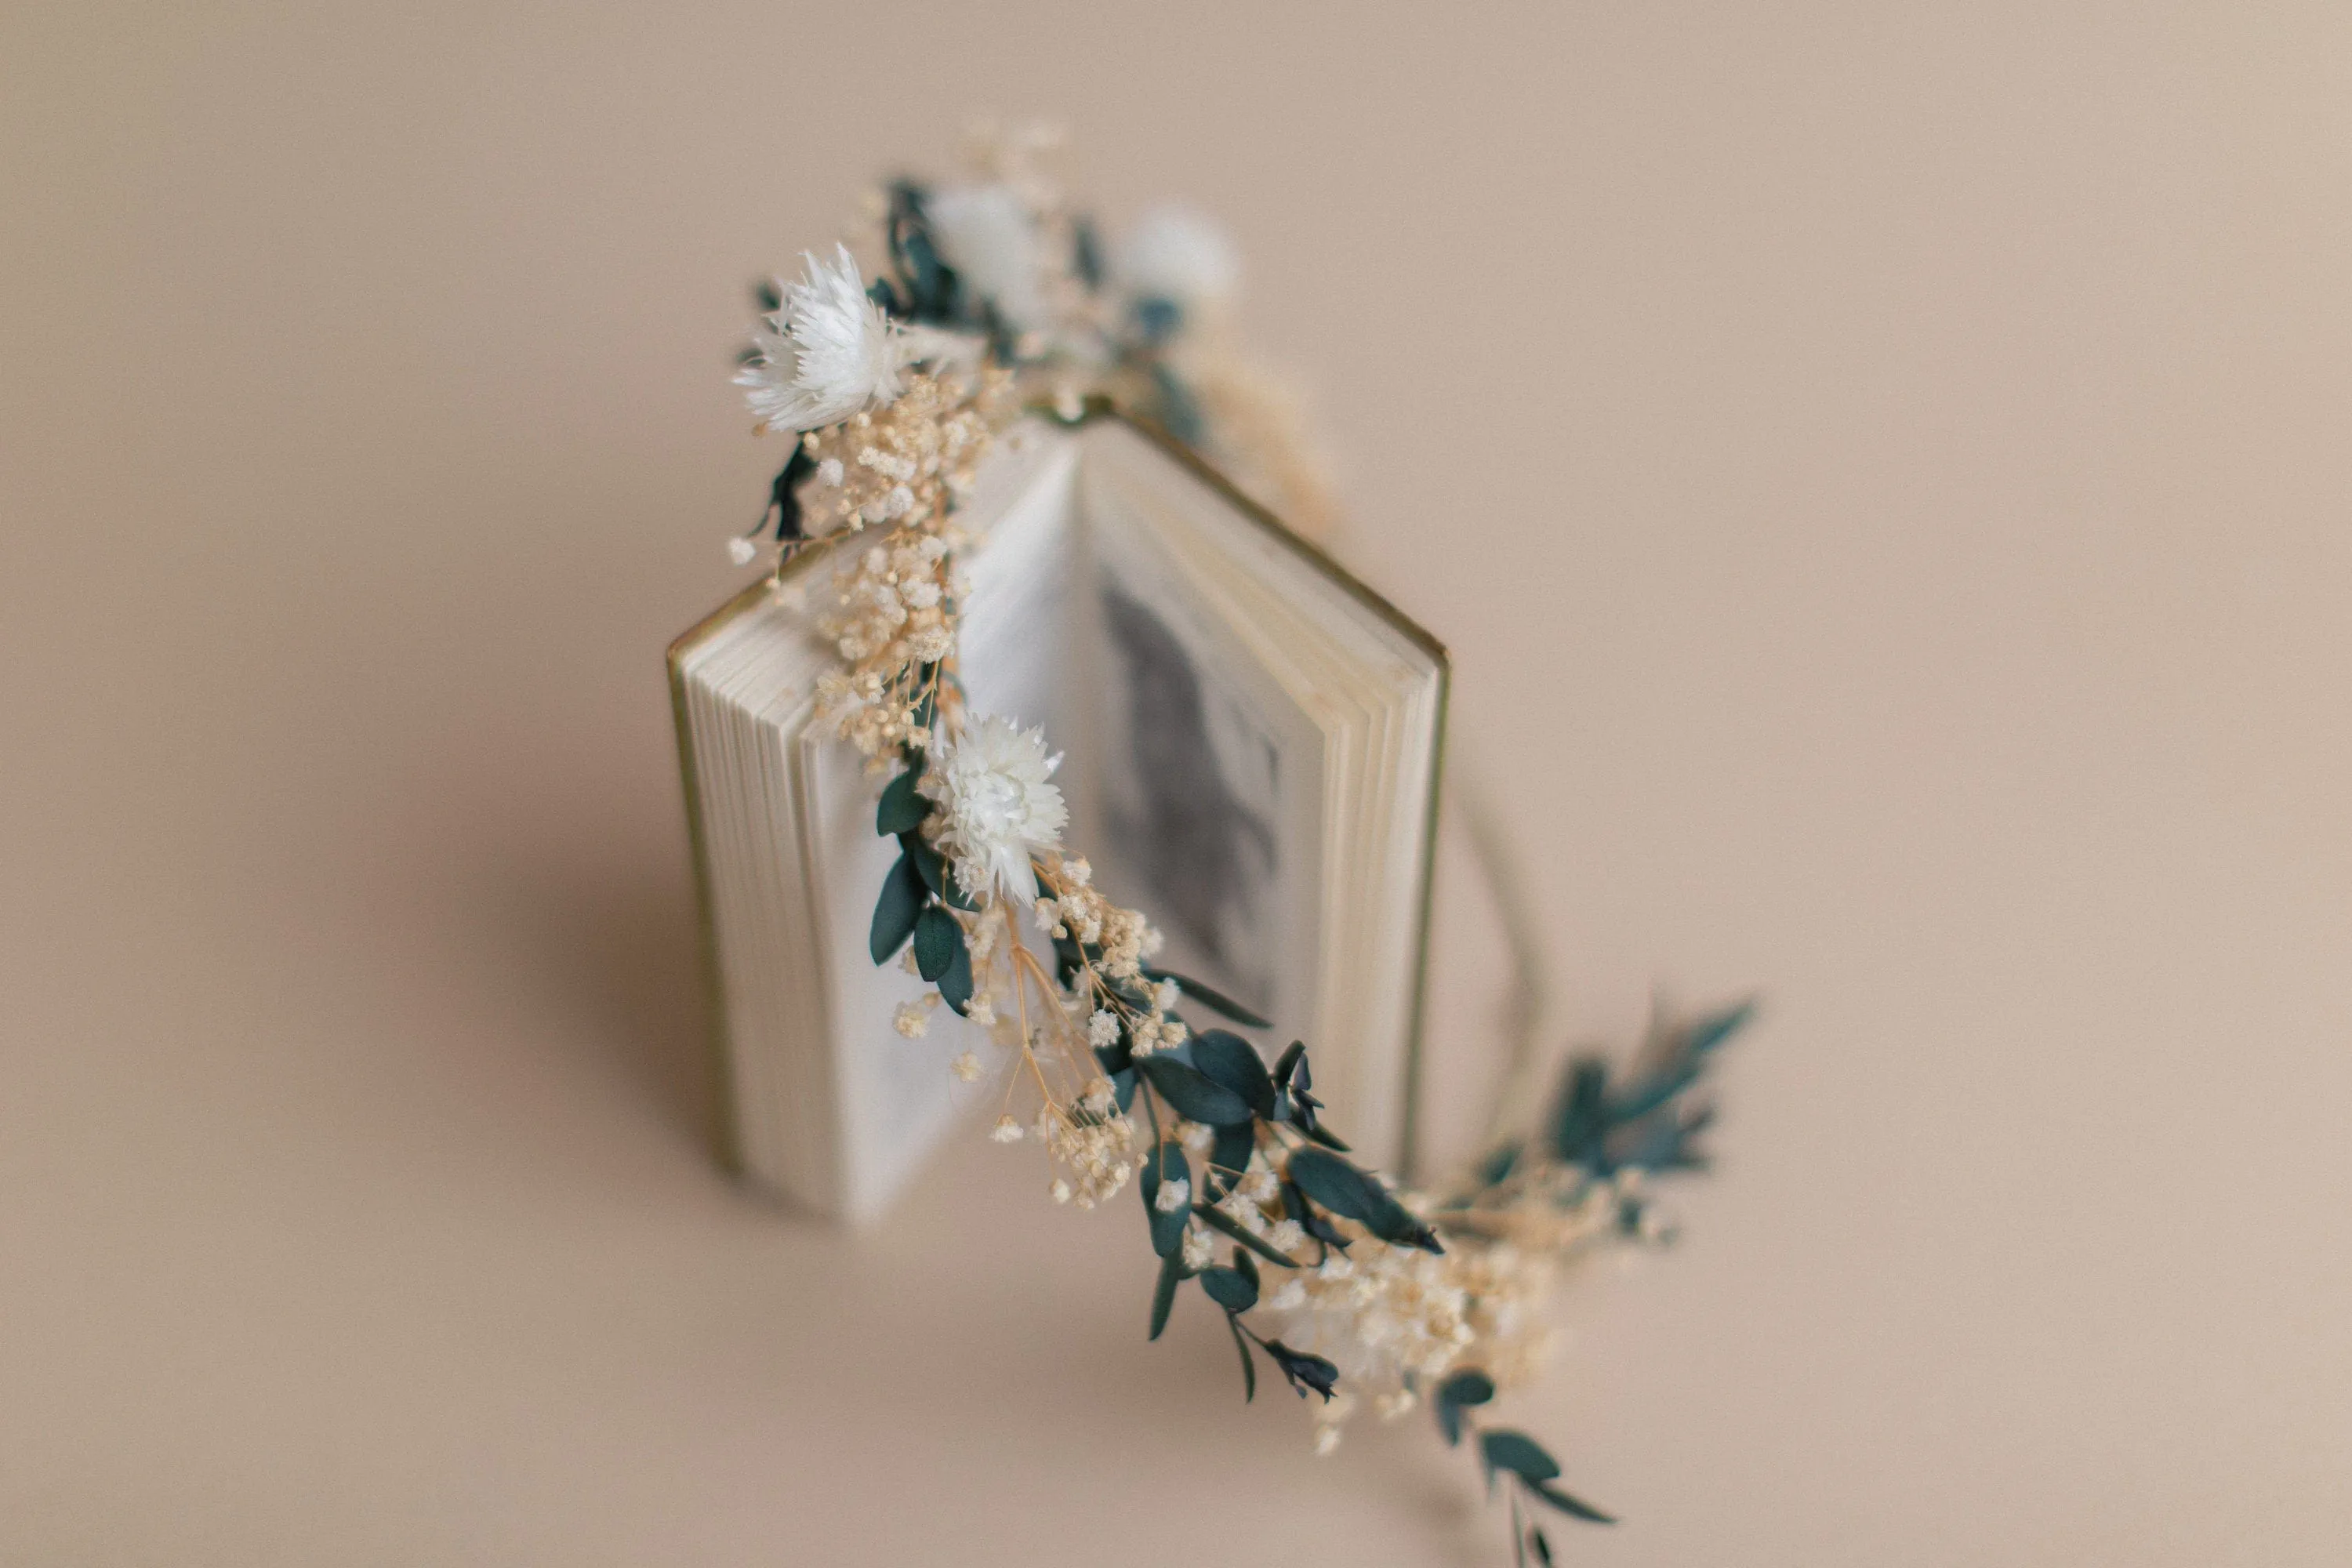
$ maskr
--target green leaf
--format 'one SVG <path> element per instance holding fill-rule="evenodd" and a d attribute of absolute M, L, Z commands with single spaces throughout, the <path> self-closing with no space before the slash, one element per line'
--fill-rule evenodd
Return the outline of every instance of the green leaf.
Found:
<path fill-rule="evenodd" d="M 1273 1075 L 1277 1085 L 1286 1088 L 1290 1085 L 1295 1072 L 1305 1057 L 1306 1049 L 1303 1040 L 1295 1040 L 1285 1050 L 1278 1060 Z"/>
<path fill-rule="evenodd" d="M 1692 1026 L 1684 1048 L 1695 1056 L 1714 1050 L 1751 1021 L 1756 1012 L 1756 1003 L 1751 997 L 1730 1007 L 1703 1017 Z"/>
<path fill-rule="evenodd" d="M 1194 1036 L 1192 1059 L 1201 1073 L 1215 1083 L 1234 1092 L 1257 1117 L 1270 1117 L 1275 1108 L 1276 1087 L 1255 1048 L 1243 1037 L 1224 1030 L 1210 1029 Z"/>
<path fill-rule="evenodd" d="M 1559 1473 L 1559 1466 L 1548 1451 L 1525 1433 L 1500 1428 L 1481 1434 L 1481 1454 L 1486 1471 L 1507 1470 L 1532 1485 L 1554 1479 Z"/>
<path fill-rule="evenodd" d="M 899 836 L 906 853 L 913 861 L 923 884 L 932 895 L 959 909 L 970 911 L 978 906 L 966 895 L 950 871 L 943 857 L 918 833 L 909 832 Z"/>
<path fill-rule="evenodd" d="M 1218 1013 L 1246 1026 L 1261 1028 L 1272 1027 L 1270 1021 L 1202 982 L 1171 971 L 1145 967 L 1142 972 L 1150 981 L 1172 980 L 1185 995 Z"/>
<path fill-rule="evenodd" d="M 948 967 L 936 983 L 940 995 L 959 1016 L 965 1014 L 974 988 L 969 949 L 961 940 L 960 932 Z"/>
<path fill-rule="evenodd" d="M 1206 1195 L 1213 1199 L 1232 1189 L 1246 1169 L 1255 1143 L 1255 1128 L 1252 1122 L 1243 1121 L 1217 1129 L 1203 1176 Z"/>
<path fill-rule="evenodd" d="M 1255 1381 L 1254 1358 L 1235 1316 L 1229 1311 L 1226 1318 L 1229 1329 L 1241 1357 L 1244 1373 L 1245 1403 L 1254 1402 Z"/>
<path fill-rule="evenodd" d="M 877 811 L 877 833 L 886 837 L 912 832 L 920 827 L 929 814 L 929 802 L 918 793 L 916 786 L 923 770 L 923 763 L 919 757 L 882 790 Z"/>
<path fill-rule="evenodd" d="M 1237 1093 L 1213 1081 L 1196 1069 L 1160 1053 L 1136 1058 L 1135 1066 L 1156 1092 L 1181 1116 L 1212 1126 L 1224 1126 L 1251 1120 L 1251 1108 Z"/>
<path fill-rule="evenodd" d="M 1559 1489 L 1547 1481 L 1532 1481 L 1528 1484 L 1533 1492 L 1555 1508 L 1571 1516 L 1590 1522 L 1609 1525 L 1618 1522 L 1616 1518 Z"/>
<path fill-rule="evenodd" d="M 1165 1328 L 1178 1287 L 1184 1276 L 1181 1249 L 1164 1256 L 1155 1287 L 1151 1305 L 1149 1339 L 1156 1342 Z"/>
<path fill-rule="evenodd" d="M 1321 1356 L 1292 1350 L 1278 1341 L 1264 1342 L 1263 1347 L 1276 1362 L 1302 1400 L 1310 1389 L 1318 1394 L 1328 1402 L 1335 1389 L 1339 1374 L 1335 1364 Z"/>
<path fill-rule="evenodd" d="M 1230 1312 L 1246 1311 L 1257 1305 L 1258 1290 L 1255 1279 L 1234 1268 L 1213 1267 L 1202 1271 L 1200 1278 L 1202 1289 L 1219 1305 Z"/>
<path fill-rule="evenodd" d="M 1298 1265 L 1274 1248 L 1270 1244 L 1253 1235 L 1222 1211 L 1205 1204 L 1196 1203 L 1193 1211 L 1205 1224 L 1268 1260 L 1285 1268 L 1297 1268 Z"/>
<path fill-rule="evenodd" d="M 1181 1205 L 1171 1210 L 1162 1211 L 1157 1202 L 1163 1183 L 1190 1180 L 1189 1163 L 1181 1145 L 1172 1139 L 1161 1142 L 1143 1160 L 1138 1185 L 1144 1202 L 1154 1251 L 1164 1258 L 1180 1251 L 1190 1205 Z"/>
<path fill-rule="evenodd" d="M 913 939 L 919 972 L 925 981 L 936 983 L 947 973 L 958 952 L 963 950 L 966 942 L 961 925 L 946 909 L 935 904 L 923 910 L 917 921 Z"/>
<path fill-rule="evenodd" d="M 928 900 L 923 886 L 908 858 L 903 854 L 885 878 L 870 927 L 869 950 L 877 965 L 887 963 L 908 940 Z"/>
<path fill-rule="evenodd" d="M 1495 1393 L 1495 1384 L 1485 1373 L 1473 1369 L 1465 1369 L 1448 1377 L 1433 1394 L 1432 1402 L 1435 1417 L 1449 1447 L 1459 1446 L 1463 1431 L 1463 1411 L 1465 1406 L 1483 1405 L 1491 1400 Z"/>
<path fill-rule="evenodd" d="M 1496 1386 L 1489 1375 L 1475 1367 L 1454 1373 L 1442 1383 L 1434 1397 L 1441 1402 L 1459 1405 L 1480 1405 L 1491 1401 L 1496 1392 Z"/>
<path fill-rule="evenodd" d="M 1550 1132 L 1551 1152 L 1559 1161 L 1570 1163 L 1592 1163 L 1599 1152 L 1599 1145 L 1606 1128 L 1607 1064 L 1596 1058 L 1584 1058 L 1571 1063 Z"/>
<path fill-rule="evenodd" d="M 1341 1152 L 1351 1152 L 1351 1146 L 1330 1131 L 1328 1128 L 1319 1123 L 1307 1130 L 1308 1138 L 1327 1148 Z"/>
<path fill-rule="evenodd" d="M 1554 1559 L 1548 1540 L 1539 1527 L 1529 1526 L 1528 1541 L 1543 1568 L 1552 1568 Z"/>
<path fill-rule="evenodd" d="M 1287 1175 L 1305 1195 L 1334 1214 L 1360 1222 L 1369 1222 L 1392 1201 L 1378 1182 L 1337 1155 L 1318 1149 L 1301 1149 L 1292 1152 L 1287 1164 Z"/>

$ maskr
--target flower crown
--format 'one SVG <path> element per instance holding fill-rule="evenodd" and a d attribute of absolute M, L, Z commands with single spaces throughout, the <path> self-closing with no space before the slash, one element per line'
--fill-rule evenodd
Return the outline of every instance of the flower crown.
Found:
<path fill-rule="evenodd" d="M 1261 1357 L 1317 1409 L 1315 1448 L 1328 1454 L 1360 1404 L 1392 1419 L 1425 1403 L 1447 1445 L 1473 1439 L 1489 1489 L 1506 1489 L 1516 1554 L 1551 1561 L 1536 1505 L 1598 1523 L 1611 1517 L 1559 1486 L 1559 1464 L 1529 1435 L 1481 1421 L 1496 1393 L 1532 1377 L 1545 1351 L 1544 1303 L 1561 1266 L 1612 1242 L 1668 1236 L 1645 1178 L 1704 1166 L 1697 1086 L 1748 1006 L 1656 1025 L 1633 1071 L 1579 1058 L 1541 1119 L 1495 1138 L 1477 1169 L 1432 1192 L 1409 1191 L 1353 1162 L 1316 1095 L 1308 1046 L 1294 1040 L 1272 1063 L 1232 1027 L 1193 1027 L 1186 1007 L 1248 1030 L 1267 1023 L 1201 982 L 1154 965 L 1161 938 L 1144 913 L 1109 901 L 1062 837 L 1067 815 L 1043 731 L 967 710 L 956 662 L 960 614 L 970 595 L 958 512 L 996 435 L 1024 408 L 1076 414 L 1100 400 L 1192 447 L 1255 499 L 1309 535 L 1326 531 L 1334 510 L 1290 399 L 1236 349 L 1227 311 L 1240 268 L 1225 237 L 1187 208 L 1158 207 L 1110 243 L 1034 167 L 1042 138 L 1022 135 L 984 144 L 968 182 L 933 186 L 901 178 L 870 199 L 871 278 L 845 244 L 759 294 L 763 318 L 737 374 L 761 430 L 794 437 L 758 524 L 731 546 L 739 564 L 771 553 L 781 593 L 784 563 L 810 549 L 840 548 L 834 605 L 818 621 L 842 662 L 819 681 L 820 708 L 880 780 L 875 827 L 902 847 L 877 897 L 869 935 L 875 963 L 901 962 L 931 988 L 895 1013 L 898 1032 L 920 1037 L 940 1005 L 987 1030 L 1011 1055 L 995 1141 L 1044 1144 L 1053 1201 L 1088 1210 L 1137 1185 L 1158 1266 L 1147 1327 L 1158 1339 L 1183 1287 L 1192 1283 L 1225 1320 L 1253 1399 Z M 969 1049 L 951 1067 L 967 1082 L 986 1070 Z"/>

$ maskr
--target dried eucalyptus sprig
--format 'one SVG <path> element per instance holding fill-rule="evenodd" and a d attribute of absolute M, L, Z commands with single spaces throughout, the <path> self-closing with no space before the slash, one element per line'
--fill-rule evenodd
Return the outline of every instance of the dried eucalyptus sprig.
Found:
<path fill-rule="evenodd" d="M 956 518 L 999 431 L 1019 406 L 1105 398 L 1201 447 L 1294 521 L 1319 524 L 1329 507 L 1285 405 L 1233 350 L 1220 325 L 1235 271 L 1230 247 L 1197 217 L 1161 208 L 1113 247 L 1034 169 L 1031 140 L 992 143 L 975 183 L 937 188 L 900 179 L 870 204 L 879 262 L 870 283 L 846 247 L 760 293 L 764 320 L 739 374 L 761 426 L 797 437 L 757 527 L 734 548 L 746 563 L 770 540 L 777 568 L 801 550 L 832 550 L 831 605 L 818 616 L 842 663 L 819 681 L 819 705 L 881 776 L 876 831 L 899 842 L 868 926 L 872 960 L 901 963 L 929 987 L 893 1017 L 901 1035 L 921 1037 L 940 1005 L 985 1030 L 1010 1059 L 992 1138 L 1045 1145 L 1053 1201 L 1093 1209 L 1135 1182 L 1157 1264 L 1147 1334 L 1157 1340 L 1188 1282 L 1223 1315 L 1253 1400 L 1262 1357 L 1317 1412 L 1316 1449 L 1329 1453 L 1360 1400 L 1392 1419 L 1426 1402 L 1449 1446 L 1473 1439 L 1489 1489 L 1506 1490 L 1517 1554 L 1551 1561 L 1534 1505 L 1598 1524 L 1611 1517 L 1559 1487 L 1559 1462 L 1527 1433 L 1481 1425 L 1487 1405 L 1536 1371 L 1546 1337 L 1542 1307 L 1558 1268 L 1603 1242 L 1665 1238 L 1644 1178 L 1704 1165 L 1695 1142 L 1709 1114 L 1696 1092 L 1717 1049 L 1750 1016 L 1745 1005 L 1689 1023 L 1662 1022 L 1622 1082 L 1599 1058 L 1574 1060 L 1546 1122 L 1497 1143 L 1457 1188 L 1416 1194 L 1359 1164 L 1324 1118 L 1306 1043 L 1294 1040 L 1270 1063 L 1243 1033 L 1269 1023 L 1203 983 L 1154 965 L 1161 937 L 1142 913 L 1108 900 L 1061 840 L 1067 816 L 1042 731 L 967 710 L 956 664 L 969 540 Z M 969 1082 L 987 1070 L 970 1049 L 951 1068 Z M 1182 1005 L 1221 1018 L 1196 1031 Z"/>

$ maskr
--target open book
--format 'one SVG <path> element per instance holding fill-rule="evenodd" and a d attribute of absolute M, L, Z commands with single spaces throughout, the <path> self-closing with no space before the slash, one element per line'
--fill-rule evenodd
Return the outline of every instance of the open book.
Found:
<path fill-rule="evenodd" d="M 1196 977 L 1272 1021 L 1258 1041 L 1270 1057 L 1295 1037 L 1310 1042 L 1318 1090 L 1366 1162 L 1395 1169 L 1410 1144 L 1448 662 L 1435 640 L 1182 452 L 1113 416 L 1069 426 L 1026 420 L 991 454 L 958 521 L 976 537 L 960 658 L 970 710 L 1045 727 L 1071 815 L 1065 843 L 1089 858 L 1106 895 L 1143 911 L 1168 938 L 1156 964 Z M 896 1034 L 891 1012 L 923 984 L 868 956 L 870 911 L 898 845 L 875 832 L 875 785 L 857 753 L 814 710 L 817 677 L 837 661 L 813 622 L 832 598 L 830 559 L 863 544 L 855 537 L 795 559 L 779 589 L 762 580 L 675 642 L 668 654 L 736 1165 L 752 1181 L 819 1212 L 860 1220 L 884 1207 L 961 1110 L 997 1099 L 954 1083 L 946 1064 L 964 1048 L 991 1053 L 982 1030 L 942 1011 L 919 1040 Z"/>

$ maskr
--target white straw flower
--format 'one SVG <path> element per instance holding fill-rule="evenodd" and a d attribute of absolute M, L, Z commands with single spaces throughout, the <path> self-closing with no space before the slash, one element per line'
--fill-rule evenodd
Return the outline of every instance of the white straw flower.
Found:
<path fill-rule="evenodd" d="M 783 308 L 765 319 L 773 330 L 754 333 L 758 357 L 733 379 L 747 389 L 747 399 L 763 432 L 773 429 L 809 430 L 839 422 L 870 405 L 887 405 L 901 395 L 900 369 L 915 356 L 913 347 L 866 293 L 856 263 L 844 245 L 830 264 L 804 252 L 805 277 L 783 289 Z"/>
<path fill-rule="evenodd" d="M 1120 239 L 1114 257 L 1114 276 L 1130 296 L 1164 298 L 1184 307 L 1199 308 L 1222 302 L 1234 293 L 1241 271 L 1235 247 L 1222 229 L 1191 206 L 1170 202 L 1148 209 Z"/>
<path fill-rule="evenodd" d="M 926 775 L 921 792 L 942 805 L 946 826 L 938 841 L 964 892 L 976 899 L 992 891 L 1027 906 L 1038 896 L 1031 856 L 1055 847 L 1068 815 L 1060 789 L 1047 781 L 1062 759 L 1046 755 L 1042 730 L 1021 731 L 1011 720 L 991 715 L 972 721 L 959 739 L 939 749 L 934 772 Z"/>
<path fill-rule="evenodd" d="M 928 198 L 924 209 L 945 260 L 959 272 L 967 289 L 992 301 L 1003 321 L 1017 331 L 1042 325 L 1046 312 L 1041 286 L 1042 266 L 1036 225 L 1020 195 L 1008 185 L 992 184 L 940 189 Z"/>

